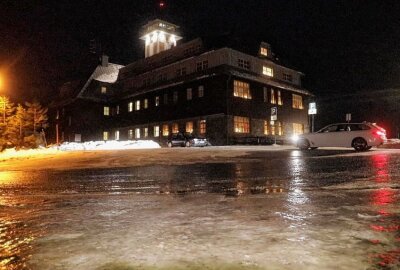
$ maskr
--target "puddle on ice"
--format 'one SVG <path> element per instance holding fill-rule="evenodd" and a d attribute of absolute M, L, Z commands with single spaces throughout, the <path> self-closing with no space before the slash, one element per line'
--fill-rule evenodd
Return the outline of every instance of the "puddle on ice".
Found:
<path fill-rule="evenodd" d="M 77 269 L 308 269 L 395 269 L 400 267 L 399 255 L 400 237 L 400 195 L 398 171 L 392 168 L 400 165 L 399 158 L 366 156 L 341 158 L 337 161 L 303 157 L 299 153 L 288 159 L 262 159 L 262 153 L 258 153 L 258 161 L 250 163 L 195 164 L 176 166 L 155 166 L 111 169 L 34 172 L 26 174 L 22 172 L 8 172 L 2 174 L 5 180 L 0 182 L 0 269 Z"/>

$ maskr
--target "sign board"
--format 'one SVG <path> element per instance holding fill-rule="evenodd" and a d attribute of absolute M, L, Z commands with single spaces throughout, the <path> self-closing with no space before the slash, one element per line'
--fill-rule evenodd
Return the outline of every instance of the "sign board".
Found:
<path fill-rule="evenodd" d="M 347 113 L 346 116 L 346 121 L 349 122 L 351 121 L 351 113 Z"/>
<path fill-rule="evenodd" d="M 317 114 L 317 112 L 316 103 L 314 102 L 313 102 L 309 103 L 309 105 L 308 114 L 311 115 Z"/>
<path fill-rule="evenodd" d="M 271 110 L 271 121 L 276 121 L 277 119 L 277 107 L 272 107 Z"/>

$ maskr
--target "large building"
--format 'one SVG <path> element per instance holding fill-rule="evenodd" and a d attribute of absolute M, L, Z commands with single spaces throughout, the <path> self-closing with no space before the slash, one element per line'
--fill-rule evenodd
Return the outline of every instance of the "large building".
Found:
<path fill-rule="evenodd" d="M 177 26 L 162 20 L 153 20 L 144 26 L 140 38 L 145 44 L 145 58 L 124 66 L 109 63 L 106 56 L 85 84 L 70 89 L 69 99 L 65 97 L 53 104 L 53 126 L 51 131 L 58 142 L 66 141 L 149 139 L 160 142 L 164 146 L 169 134 L 181 131 L 188 132 L 207 137 L 213 145 L 221 145 L 244 142 L 271 142 L 275 140 L 281 141 L 293 135 L 308 131 L 307 100 L 313 95 L 301 86 L 302 73 L 282 65 L 274 56 L 268 43 L 262 42 L 254 56 L 227 46 L 215 46 L 199 38 L 182 44 L 177 43 L 181 38 Z"/>

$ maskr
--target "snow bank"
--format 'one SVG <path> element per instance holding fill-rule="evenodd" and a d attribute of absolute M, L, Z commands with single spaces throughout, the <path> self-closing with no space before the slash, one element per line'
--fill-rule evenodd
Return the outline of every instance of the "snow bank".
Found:
<path fill-rule="evenodd" d="M 0 153 L 0 160 L 2 160 L 12 158 L 33 157 L 34 156 L 36 157 L 42 155 L 48 155 L 55 154 L 59 151 L 55 148 L 42 148 L 34 149 L 18 150 L 18 151 L 13 148 L 14 149 L 7 149 Z"/>
<path fill-rule="evenodd" d="M 147 149 L 160 148 L 159 144 L 153 141 L 149 140 L 139 140 L 137 141 L 129 140 L 127 141 L 93 141 L 81 143 L 73 142 L 66 142 L 57 147 L 59 150 L 66 151 L 71 151 L 92 150 L 112 150 L 135 149 Z"/>

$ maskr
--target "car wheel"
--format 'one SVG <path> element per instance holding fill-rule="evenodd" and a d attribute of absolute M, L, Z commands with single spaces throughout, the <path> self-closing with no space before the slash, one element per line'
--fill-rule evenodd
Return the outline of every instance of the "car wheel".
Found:
<path fill-rule="evenodd" d="M 370 150 L 372 147 L 373 146 L 367 146 L 365 150 Z"/>
<path fill-rule="evenodd" d="M 301 150 L 307 150 L 310 146 L 310 145 L 307 139 L 302 139 L 298 142 L 297 147 Z"/>
<path fill-rule="evenodd" d="M 310 147 L 311 150 L 314 150 L 318 148 L 319 147 Z"/>
<path fill-rule="evenodd" d="M 190 147 L 191 145 L 189 141 L 188 140 L 185 144 L 185 147 Z"/>
<path fill-rule="evenodd" d="M 367 150 L 368 145 L 367 144 L 366 140 L 362 138 L 355 138 L 352 143 L 353 148 L 357 151 L 362 151 Z"/>
<path fill-rule="evenodd" d="M 172 147 L 172 143 L 171 142 L 167 142 L 169 143 L 167 144 L 170 149 Z"/>

